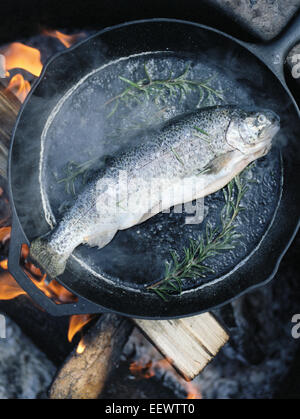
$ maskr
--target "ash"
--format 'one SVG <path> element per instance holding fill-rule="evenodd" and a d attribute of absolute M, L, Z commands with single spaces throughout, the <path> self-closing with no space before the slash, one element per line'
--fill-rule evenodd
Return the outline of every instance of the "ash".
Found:
<path fill-rule="evenodd" d="M 0 338 L 0 399 L 29 399 L 44 398 L 46 395 L 46 391 L 52 380 L 56 370 L 54 366 L 46 357 L 22 332 L 20 328 L 5 315 L 6 331 L 6 339 Z"/>

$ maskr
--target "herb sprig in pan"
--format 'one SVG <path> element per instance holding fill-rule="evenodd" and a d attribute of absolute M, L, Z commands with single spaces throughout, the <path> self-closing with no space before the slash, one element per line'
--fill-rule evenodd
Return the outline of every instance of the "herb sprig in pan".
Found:
<path fill-rule="evenodd" d="M 113 105 L 108 117 L 109 118 L 116 112 L 121 104 L 125 104 L 127 106 L 137 105 L 146 101 L 152 100 L 157 105 L 162 104 L 166 105 L 166 99 L 171 98 L 175 96 L 179 96 L 179 100 L 182 100 L 183 96 L 197 90 L 199 97 L 196 108 L 202 104 L 205 98 L 208 100 L 211 98 L 216 97 L 223 100 L 222 92 L 212 88 L 210 84 L 211 79 L 205 80 L 194 80 L 187 77 L 190 70 L 190 65 L 188 65 L 182 74 L 178 76 L 171 75 L 166 79 L 152 79 L 145 63 L 144 68 L 146 77 L 135 82 L 119 75 L 119 79 L 126 83 L 127 87 L 119 94 L 105 102 L 104 106 Z"/>
<path fill-rule="evenodd" d="M 191 239 L 188 247 L 184 248 L 184 255 L 181 260 L 175 252 L 171 252 L 172 261 L 166 263 L 166 269 L 164 278 L 160 281 L 149 286 L 148 289 L 154 292 L 166 302 L 172 294 L 180 294 L 182 291 L 184 279 L 200 277 L 205 277 L 209 273 L 213 273 L 213 270 L 204 262 L 209 258 L 227 250 L 235 249 L 236 241 L 241 236 L 237 234 L 234 221 L 239 213 L 244 209 L 241 205 L 241 201 L 247 190 L 247 182 L 242 174 L 235 177 L 223 190 L 225 202 L 220 215 L 220 221 L 219 225 L 213 228 L 209 222 L 206 225 L 206 229 L 205 234 L 196 241 Z"/>

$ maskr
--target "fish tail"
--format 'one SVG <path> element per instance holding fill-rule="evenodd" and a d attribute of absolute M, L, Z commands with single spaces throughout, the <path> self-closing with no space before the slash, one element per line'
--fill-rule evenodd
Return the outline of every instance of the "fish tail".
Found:
<path fill-rule="evenodd" d="M 50 245 L 47 236 L 40 237 L 32 241 L 30 248 L 30 257 L 48 274 L 51 278 L 55 278 L 63 273 L 65 269 L 67 260 L 64 256 L 53 249 Z"/>

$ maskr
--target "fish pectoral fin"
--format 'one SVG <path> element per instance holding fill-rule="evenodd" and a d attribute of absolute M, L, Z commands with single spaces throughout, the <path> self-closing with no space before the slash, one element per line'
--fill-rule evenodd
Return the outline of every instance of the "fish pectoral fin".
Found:
<path fill-rule="evenodd" d="M 217 157 L 212 160 L 206 165 L 203 168 L 203 169 L 198 172 L 199 176 L 201 174 L 205 174 L 209 175 L 219 173 L 230 161 L 232 157 L 232 153 L 235 151 L 231 151 L 227 153 Z"/>
<path fill-rule="evenodd" d="M 104 233 L 100 233 L 87 237 L 87 239 L 85 243 L 92 247 L 98 247 L 99 249 L 104 247 L 105 246 L 112 240 L 115 235 L 117 231 L 118 230 L 114 230 Z"/>

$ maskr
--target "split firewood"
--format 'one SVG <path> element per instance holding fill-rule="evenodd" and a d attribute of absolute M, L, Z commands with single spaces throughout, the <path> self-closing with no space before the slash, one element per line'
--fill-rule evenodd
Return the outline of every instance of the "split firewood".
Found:
<path fill-rule="evenodd" d="M 50 394 L 50 399 L 97 399 L 101 393 L 104 386 L 111 371 L 119 360 L 123 347 L 127 340 L 133 328 L 133 322 L 115 314 L 103 314 L 96 323 L 87 333 L 84 337 L 84 341 L 85 349 L 81 354 L 77 354 L 75 349 L 67 359 L 56 377 L 51 387 Z"/>
<path fill-rule="evenodd" d="M 228 340 L 229 336 L 223 328 L 213 316 L 209 313 L 205 313 L 194 317 L 172 320 L 148 320 L 136 319 L 135 323 L 169 361 L 180 374 L 188 381 L 196 377 L 215 356 Z"/>

